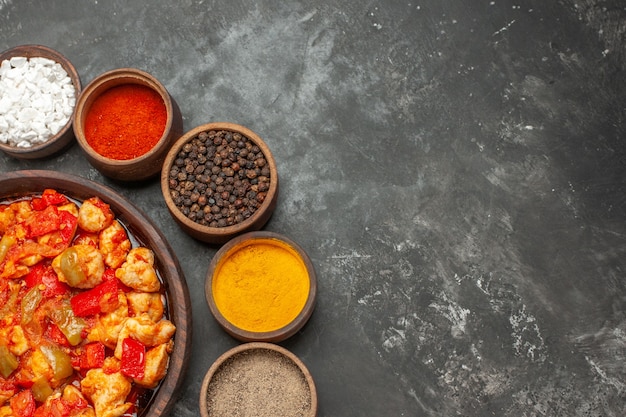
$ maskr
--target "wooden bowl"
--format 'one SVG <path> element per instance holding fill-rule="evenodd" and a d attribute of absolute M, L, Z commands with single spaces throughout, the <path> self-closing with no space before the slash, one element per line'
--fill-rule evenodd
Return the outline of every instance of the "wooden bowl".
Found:
<path fill-rule="evenodd" d="M 133 68 L 120 68 L 103 73 L 90 82 L 80 95 L 76 107 L 74 126 L 74 132 L 79 145 L 82 149 L 91 165 L 104 175 L 115 180 L 132 182 L 150 179 L 157 176 L 162 167 L 163 161 L 173 142 L 182 134 L 183 128 L 182 114 L 176 102 L 163 85 L 153 76 L 141 70 Z M 114 87 L 128 84 L 145 86 L 155 91 L 161 96 L 166 108 L 167 116 L 165 128 L 163 134 L 156 144 L 146 153 L 132 159 L 123 160 L 106 157 L 97 152 L 87 141 L 85 126 L 87 116 L 95 100 L 108 90 Z"/>
<path fill-rule="evenodd" d="M 186 133 L 175 142 L 166 157 L 161 174 L 161 186 L 163 195 L 170 213 L 182 229 L 196 239 L 213 244 L 222 244 L 234 237 L 250 231 L 260 230 L 270 218 L 275 208 L 278 196 L 279 184 L 278 172 L 274 158 L 268 146 L 258 135 L 246 127 L 231 123 L 209 123 L 197 127 Z M 174 179 L 170 173 L 181 151 L 189 143 L 195 139 L 201 134 L 212 131 L 217 132 L 222 131 L 241 135 L 247 138 L 260 149 L 264 156 L 269 170 L 270 179 L 269 188 L 266 192 L 264 200 L 252 215 L 239 223 L 218 227 L 200 223 L 189 218 L 177 205 L 172 195 L 170 181 Z"/>
<path fill-rule="evenodd" d="M 245 417 L 272 415 L 284 417 L 313 417 L 317 416 L 318 402 L 316 387 L 310 372 L 301 360 L 291 352 L 275 344 L 255 342 L 239 345 L 222 354 L 211 366 L 205 376 L 200 391 L 200 416 L 205 417 L 222 417 L 234 415 Z"/>
<path fill-rule="evenodd" d="M 13 157 L 18 159 L 29 160 L 49 157 L 66 148 L 74 140 L 74 134 L 72 127 L 74 116 L 74 112 L 69 120 L 59 132 L 49 138 L 46 142 L 34 145 L 30 147 L 19 147 L 4 143 L 0 143 L 0 150 Z M 20 45 L 4 51 L 0 54 L 0 62 L 15 57 L 24 57 L 28 58 L 39 57 L 50 59 L 60 64 L 67 73 L 71 80 L 75 90 L 75 96 L 77 100 L 81 92 L 81 81 L 79 75 L 71 62 L 63 55 L 59 52 L 48 47 L 40 45 Z"/>
<path fill-rule="evenodd" d="M 125 198 L 108 187 L 83 178 L 53 171 L 37 170 L 27 170 L 0 174 L 0 201 L 42 192 L 46 188 L 52 188 L 80 201 L 93 196 L 98 196 L 111 207 L 118 220 L 128 228 L 130 234 L 141 244 L 152 249 L 155 255 L 155 267 L 165 286 L 169 318 L 176 327 L 173 350 L 171 355 L 167 374 L 141 416 L 159 417 L 167 415 L 177 398 L 177 394 L 183 383 L 191 352 L 192 322 L 190 297 L 184 275 L 174 252 L 163 235 L 146 215 Z"/>
<path fill-rule="evenodd" d="M 314 310 L 317 292 L 317 280 L 314 267 L 305 251 L 295 242 L 280 234 L 264 231 L 254 231 L 234 238 L 221 247 L 210 262 L 205 282 L 205 295 L 210 311 L 222 328 L 233 337 L 244 342 L 280 342 L 294 335 L 306 324 Z M 266 305 L 265 300 L 272 300 L 271 304 L 262 309 L 251 307 L 257 301 Z M 276 276 L 286 280 L 283 287 L 275 288 Z M 283 318 L 271 314 L 279 310 L 291 312 Z M 296 294 L 295 288 L 307 288 L 308 292 Z M 277 255 L 278 261 L 267 256 L 270 250 Z M 253 280 L 255 285 L 254 289 L 248 286 Z M 300 282 L 299 276 L 308 282 Z"/>

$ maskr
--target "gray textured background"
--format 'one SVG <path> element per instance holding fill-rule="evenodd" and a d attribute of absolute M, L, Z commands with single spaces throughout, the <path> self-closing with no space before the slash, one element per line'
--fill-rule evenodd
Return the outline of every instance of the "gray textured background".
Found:
<path fill-rule="evenodd" d="M 266 229 L 287 235 L 308 250 L 319 275 L 319 299 L 312 319 L 301 332 L 282 344 L 302 358 L 314 375 L 320 398 L 320 416 L 626 416 L 626 160 L 624 138 L 626 131 L 626 4 L 621 0 L 512 1 L 508 0 L 298 1 L 215 1 L 0 0 L 0 49 L 27 43 L 45 44 L 65 54 L 75 65 L 85 85 L 104 70 L 132 66 L 151 72 L 167 87 L 184 114 L 185 131 L 205 122 L 226 121 L 243 124 L 262 136 L 275 154 L 282 182 L 277 209 Z M 136 185 L 112 183 L 90 167 L 75 144 L 69 150 L 46 161 L 21 162 L 0 154 L 0 171 L 47 169 L 71 172 L 108 185 L 132 199 L 157 223 L 177 252 L 192 291 L 194 343 L 190 370 L 172 416 L 197 416 L 198 394 L 204 372 L 220 354 L 238 343 L 222 332 L 210 315 L 203 296 L 204 274 L 216 249 L 189 238 L 178 229 L 165 208 L 157 181 Z"/>

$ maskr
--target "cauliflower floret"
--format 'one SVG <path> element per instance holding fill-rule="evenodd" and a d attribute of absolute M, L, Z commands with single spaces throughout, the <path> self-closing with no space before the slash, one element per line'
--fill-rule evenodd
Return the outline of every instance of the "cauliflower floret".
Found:
<path fill-rule="evenodd" d="M 114 269 L 118 268 L 124 261 L 131 247 L 131 243 L 125 230 L 119 222 L 115 220 L 106 228 L 99 233 L 99 248 L 105 257 L 105 264 Z"/>
<path fill-rule="evenodd" d="M 148 292 L 157 292 L 160 288 L 160 283 L 154 267 L 154 254 L 150 249 L 143 247 L 138 247 L 130 250 L 125 262 L 116 271 L 116 277 L 126 285 L 139 291 Z"/>
<path fill-rule="evenodd" d="M 128 300 L 130 312 L 132 316 L 139 316 L 144 313 L 147 313 L 153 322 L 157 322 L 163 318 L 164 308 L 163 300 L 161 294 L 157 293 L 134 292 L 130 292 L 126 294 Z"/>
<path fill-rule="evenodd" d="M 74 245 L 65 250 L 59 255 L 53 259 L 52 266 L 58 276 L 59 280 L 75 288 L 87 289 L 92 288 L 101 283 L 105 268 L 103 256 L 98 249 L 90 245 Z"/>
<path fill-rule="evenodd" d="M 164 378 L 168 369 L 169 359 L 169 355 L 171 352 L 173 346 L 173 342 L 171 340 L 167 343 L 159 345 L 147 351 L 145 357 L 145 369 L 143 378 L 134 378 L 134 382 L 140 385 L 148 388 L 152 388 L 156 387 L 160 380 Z"/>
<path fill-rule="evenodd" d="M 91 342 L 99 341 L 107 347 L 114 349 L 117 345 L 119 335 L 128 317 L 128 312 L 129 310 L 126 296 L 120 291 L 118 294 L 119 305 L 117 309 L 107 314 L 101 315 L 98 317 L 96 323 L 89 333 L 87 339 Z"/>
<path fill-rule="evenodd" d="M 125 401 L 131 390 L 131 382 L 120 372 L 106 373 L 100 368 L 96 368 L 88 371 L 85 378 L 81 382 L 81 390 L 93 403 L 97 417 L 121 417 L 133 404 Z"/>
<path fill-rule="evenodd" d="M 84 201 L 79 209 L 78 216 L 78 225 L 84 230 L 90 232 L 98 232 L 109 226 L 114 219 L 114 215 L 110 208 L 110 206 L 97 197 L 93 197 Z"/>
<path fill-rule="evenodd" d="M 176 329 L 174 325 L 168 320 L 164 319 L 154 323 L 147 314 L 142 314 L 141 316 L 128 318 L 125 322 L 119 334 L 118 343 L 115 349 L 114 356 L 120 360 L 122 356 L 123 344 L 124 339 L 130 337 L 142 343 L 146 346 L 151 347 L 159 345 L 170 341 L 174 334 Z"/>

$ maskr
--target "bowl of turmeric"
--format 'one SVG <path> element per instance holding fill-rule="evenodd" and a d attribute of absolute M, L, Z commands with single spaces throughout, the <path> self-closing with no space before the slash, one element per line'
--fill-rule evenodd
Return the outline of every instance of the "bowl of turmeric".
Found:
<path fill-rule="evenodd" d="M 310 259 L 302 247 L 292 240 L 282 235 L 267 231 L 256 231 L 243 234 L 232 239 L 220 248 L 210 263 L 205 282 L 205 295 L 210 311 L 220 325 L 228 334 L 242 342 L 267 342 L 278 343 L 292 336 L 302 329 L 311 316 L 315 306 L 317 291 L 317 280 L 314 267 Z"/>
<path fill-rule="evenodd" d="M 160 173 L 164 159 L 171 145 L 183 132 L 182 114 L 176 102 L 163 85 L 151 74 L 135 68 L 120 68 L 103 73 L 90 82 L 80 95 L 77 101 L 73 128 L 78 144 L 84 152 L 87 159 L 101 174 L 115 180 L 124 181 L 141 181 L 153 178 Z"/>

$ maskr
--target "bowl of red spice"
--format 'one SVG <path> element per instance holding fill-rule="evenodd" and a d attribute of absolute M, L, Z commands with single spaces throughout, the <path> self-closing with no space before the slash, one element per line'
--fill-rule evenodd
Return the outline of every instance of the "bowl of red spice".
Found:
<path fill-rule="evenodd" d="M 318 402 L 316 387 L 312 375 L 302 360 L 290 351 L 276 344 L 255 342 L 242 344 L 231 349 L 223 354 L 213 363 L 204 377 L 200 392 L 200 416 L 205 417 L 229 417 L 233 416 L 248 417 L 313 417 L 317 416 Z"/>
<path fill-rule="evenodd" d="M 267 231 L 254 231 L 235 237 L 220 248 L 209 264 L 205 282 L 205 295 L 210 311 L 219 324 L 229 335 L 243 342 L 270 342 L 277 343 L 285 340 L 300 331 L 310 318 L 315 307 L 317 288 L 316 272 L 310 259 L 302 247 L 292 240 L 283 235 Z"/>
<path fill-rule="evenodd" d="M 103 73 L 86 86 L 77 101 L 74 125 L 75 136 L 90 163 L 104 175 L 115 180 L 126 181 L 142 181 L 158 176 L 165 157 L 172 143 L 182 134 L 183 128 L 182 114 L 176 102 L 165 87 L 151 74 L 135 68 L 120 68 Z"/>
<path fill-rule="evenodd" d="M 59 52 L 46 46 L 33 44 L 16 46 L 0 53 L 0 120 L 0 150 L 17 159 L 29 160 L 49 157 L 66 148 L 74 139 L 72 124 L 76 101 L 81 91 L 81 80 L 75 68 L 68 58 Z"/>
<path fill-rule="evenodd" d="M 198 126 L 181 136 L 172 146 L 165 159 L 161 173 L 161 188 L 169 212 L 182 229 L 194 238 L 212 244 L 222 244 L 234 237 L 244 233 L 261 229 L 270 218 L 275 208 L 278 195 L 279 179 L 275 160 L 267 144 L 252 130 L 234 123 L 216 122 Z"/>

